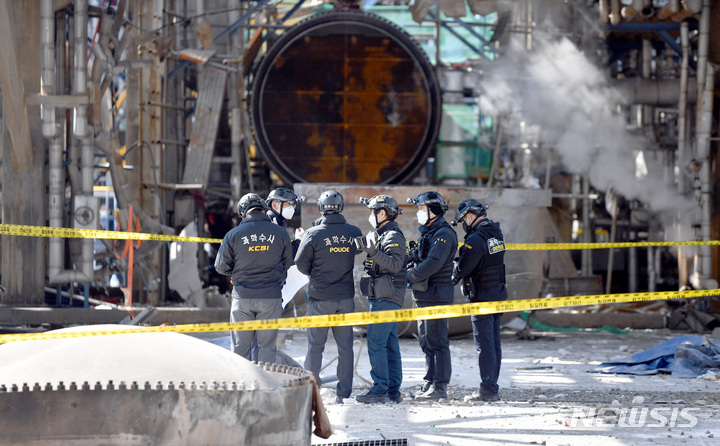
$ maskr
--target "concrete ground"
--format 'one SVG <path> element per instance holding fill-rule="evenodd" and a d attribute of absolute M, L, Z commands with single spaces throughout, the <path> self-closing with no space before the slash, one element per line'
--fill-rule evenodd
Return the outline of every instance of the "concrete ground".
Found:
<path fill-rule="evenodd" d="M 464 402 L 464 397 L 477 388 L 479 379 L 475 349 L 470 335 L 451 341 L 453 373 L 449 391 L 450 401 L 444 404 L 415 403 L 411 397 L 421 384 L 424 371 L 424 357 L 415 339 L 400 339 L 404 376 L 402 389 L 405 399 L 401 404 L 367 405 L 355 402 L 354 396 L 367 392 L 369 386 L 357 376 L 354 381 L 353 395 L 342 404 L 335 404 L 335 383 L 325 384 L 321 392 L 335 433 L 327 441 L 314 436 L 312 443 L 316 445 L 387 439 L 406 439 L 409 445 L 531 445 L 589 445 L 681 444 L 704 445 L 717 444 L 720 437 L 720 381 L 674 378 L 669 375 L 638 376 L 587 373 L 601 362 L 625 357 L 686 333 L 646 332 L 628 334 L 596 333 L 558 333 L 536 332 L 538 340 L 521 341 L 510 330 L 502 332 L 503 362 L 500 381 L 502 401 L 488 404 Z M 303 330 L 281 331 L 285 351 L 302 365 L 308 343 Z M 356 331 L 356 341 L 363 341 L 357 369 L 358 375 L 369 380 L 369 361 L 364 337 Z M 336 356 L 336 347 L 330 335 L 324 357 L 325 364 Z M 336 374 L 334 362 L 320 374 L 326 376 Z"/>

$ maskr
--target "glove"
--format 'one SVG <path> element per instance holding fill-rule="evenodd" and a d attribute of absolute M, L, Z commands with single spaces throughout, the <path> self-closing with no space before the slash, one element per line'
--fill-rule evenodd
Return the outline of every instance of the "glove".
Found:
<path fill-rule="evenodd" d="M 303 228 L 299 227 L 295 229 L 295 239 L 298 240 L 302 238 L 304 232 L 305 232 Z"/>
<path fill-rule="evenodd" d="M 360 250 L 369 253 L 375 251 L 376 237 L 374 232 L 370 232 L 367 236 L 362 236 L 354 238 L 354 242 L 358 250 Z"/>
<path fill-rule="evenodd" d="M 462 280 L 462 278 L 459 273 L 459 266 L 458 259 L 455 259 L 453 263 L 454 264 L 451 281 L 452 281 L 452 285 L 455 286 Z"/>

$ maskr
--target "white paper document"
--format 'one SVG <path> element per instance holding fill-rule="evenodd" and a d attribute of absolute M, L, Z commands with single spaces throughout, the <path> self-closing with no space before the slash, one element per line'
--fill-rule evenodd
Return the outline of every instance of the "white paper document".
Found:
<path fill-rule="evenodd" d="M 282 289 L 282 307 L 285 308 L 286 306 L 293 298 L 298 291 L 309 282 L 308 277 L 298 271 L 297 267 L 293 264 L 287 272 L 287 277 L 286 282 Z"/>

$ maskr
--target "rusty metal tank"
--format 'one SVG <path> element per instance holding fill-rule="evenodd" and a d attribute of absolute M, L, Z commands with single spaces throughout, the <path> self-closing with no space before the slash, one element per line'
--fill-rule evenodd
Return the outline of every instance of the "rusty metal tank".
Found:
<path fill-rule="evenodd" d="M 303 446 L 311 444 L 312 424 L 312 385 L 308 372 L 298 368 L 266 364 L 254 364 L 227 350 L 207 342 L 177 333 L 133 333 L 119 335 L 17 342 L 0 346 L 0 445 L 54 446 L 75 445 L 270 445 Z M 128 326 L 95 326 L 89 329 L 124 329 Z M 68 334 L 89 328 L 63 329 Z"/>
<path fill-rule="evenodd" d="M 284 32 L 273 44 L 259 63 L 252 82 L 250 110 L 257 145 L 270 167 L 288 184 L 303 182 L 332 182 L 374 184 L 402 183 L 412 178 L 423 165 L 437 139 L 441 114 L 441 92 L 432 66 L 423 51 L 406 32 L 384 19 L 361 11 L 342 10 L 323 13 L 301 22 Z"/>

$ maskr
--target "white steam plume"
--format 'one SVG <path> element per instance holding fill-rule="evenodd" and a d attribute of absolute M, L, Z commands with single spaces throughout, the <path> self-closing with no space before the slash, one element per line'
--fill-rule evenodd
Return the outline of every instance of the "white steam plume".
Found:
<path fill-rule="evenodd" d="M 482 112 L 497 115 L 510 115 L 541 126 L 543 142 L 555 148 L 561 158 L 561 162 L 569 171 L 588 175 L 594 187 L 602 191 L 612 186 L 615 192 L 629 199 L 639 199 L 655 211 L 676 211 L 690 208 L 693 201 L 679 196 L 673 186 L 666 184 L 663 178 L 663 166 L 653 163 L 652 157 L 644 156 L 648 166 L 648 175 L 640 179 L 635 176 L 635 157 L 637 152 L 646 149 L 647 142 L 644 137 L 629 132 L 622 114 L 617 113 L 617 105 L 624 102 L 619 92 L 611 87 L 603 69 L 599 67 L 566 38 L 550 41 L 535 37 L 535 49 L 529 53 L 519 46 L 509 48 L 504 59 L 485 67 L 487 76 L 481 81 L 485 95 L 481 101 Z"/>

